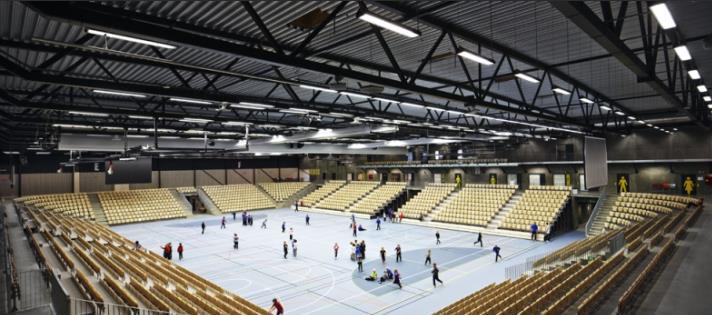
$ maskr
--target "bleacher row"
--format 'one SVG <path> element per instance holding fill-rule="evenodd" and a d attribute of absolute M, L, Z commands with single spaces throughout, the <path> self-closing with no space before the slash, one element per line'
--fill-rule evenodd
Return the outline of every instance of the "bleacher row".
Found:
<path fill-rule="evenodd" d="M 312 207 L 321 200 L 334 192 L 338 189 L 346 184 L 346 181 L 338 180 L 332 180 L 327 182 L 316 190 L 305 196 L 299 202 L 304 206 Z"/>
<path fill-rule="evenodd" d="M 282 202 L 290 198 L 311 184 L 308 182 L 279 182 L 277 183 L 260 183 L 258 184 L 262 189 L 266 191 L 269 196 L 277 202 Z"/>
<path fill-rule="evenodd" d="M 464 188 L 459 191 L 458 195 L 445 206 L 432 220 L 435 221 L 450 223 L 470 225 L 485 226 L 508 201 L 517 189 L 517 185 L 493 185 L 467 184 Z"/>
<path fill-rule="evenodd" d="M 406 188 L 406 182 L 386 182 L 385 184 L 380 186 L 348 208 L 349 211 L 363 214 L 374 215 L 385 207 L 404 192 Z"/>
<path fill-rule="evenodd" d="M 523 193 L 522 197 L 514 206 L 511 212 L 507 215 L 502 223 L 501 228 L 524 231 L 530 231 L 530 226 L 534 223 L 541 227 L 539 232 L 545 234 L 549 232 L 549 228 L 554 222 L 570 196 L 571 192 L 570 187 L 562 186 L 532 186 Z"/>
<path fill-rule="evenodd" d="M 343 211 L 350 207 L 352 205 L 358 200 L 379 186 L 379 182 L 375 181 L 349 181 L 349 182 L 335 191 L 326 198 L 314 204 L 313 206 L 318 208 Z"/>
<path fill-rule="evenodd" d="M 152 313 L 205 314 L 269 314 L 269 312 L 173 263 L 151 252 L 135 249 L 133 243 L 105 227 L 86 220 L 48 211 L 39 211 L 26 208 L 26 212 L 33 224 L 28 224 L 26 228 L 27 235 L 32 235 L 31 245 L 36 254 L 41 265 L 46 267 L 46 271 L 53 275 L 68 273 L 82 296 L 72 296 L 79 300 L 87 299 L 95 309 L 94 313 Z M 34 233 L 32 225 L 38 227 L 38 233 Z"/>
<path fill-rule="evenodd" d="M 56 212 L 71 216 L 92 218 L 96 217 L 93 210 L 88 197 L 86 193 L 77 193 L 75 194 L 59 194 L 37 195 L 19 198 L 19 200 L 29 205 L 32 205 L 40 209 L 50 209 Z"/>
<path fill-rule="evenodd" d="M 636 222 L 644 221 L 644 219 L 654 217 L 660 214 L 668 214 L 672 213 L 673 209 L 681 209 L 686 208 L 688 204 L 699 205 L 699 200 L 691 197 L 643 193 L 623 193 L 618 198 L 611 210 L 604 226 L 608 230 L 624 227 Z"/>
<path fill-rule="evenodd" d="M 422 216 L 424 216 L 431 212 L 435 207 L 455 190 L 456 186 L 455 184 L 445 183 L 433 183 L 429 184 L 415 196 L 411 198 L 398 210 L 399 214 L 402 213 L 405 218 L 419 219 Z"/>
<path fill-rule="evenodd" d="M 102 192 L 98 193 L 98 197 L 107 220 L 110 225 L 159 220 L 164 219 L 179 218 L 186 217 L 186 213 L 182 207 L 168 189 L 146 189 L 144 190 L 116 191 L 112 192 Z"/>
<path fill-rule="evenodd" d="M 616 297 L 619 313 L 627 313 L 634 304 L 645 281 L 652 278 L 657 270 L 662 268 L 662 263 L 674 250 L 674 241 L 679 238 L 701 212 L 700 200 L 683 197 L 671 198 L 638 194 L 627 196 L 633 198 L 624 202 L 649 203 L 656 200 L 664 200 L 674 202 L 671 213 L 660 213 L 656 216 L 600 235 L 575 242 L 534 263 L 534 274 L 525 275 L 513 281 L 508 280 L 498 284 L 492 284 L 440 310 L 436 314 L 558 314 L 566 313 L 589 314 L 595 312 L 602 300 L 608 298 L 619 285 L 627 278 L 634 277 L 631 283 L 620 297 Z M 606 254 L 602 247 L 607 247 L 610 240 L 620 236 L 622 232 L 627 245 L 619 252 Z M 648 258 L 651 249 L 662 243 L 652 259 Z M 694 205 L 693 209 L 688 209 L 687 205 Z"/>
<path fill-rule="evenodd" d="M 203 186 L 201 188 L 206 194 L 217 208 L 223 213 L 238 212 L 250 210 L 274 208 L 276 206 L 272 199 L 267 195 L 263 191 L 251 184 L 235 184 L 233 185 L 225 185 Z"/>

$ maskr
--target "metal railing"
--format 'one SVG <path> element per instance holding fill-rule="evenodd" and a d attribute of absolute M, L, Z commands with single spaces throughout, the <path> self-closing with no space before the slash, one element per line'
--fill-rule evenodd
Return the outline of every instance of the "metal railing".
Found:
<path fill-rule="evenodd" d="M 601 193 L 590 215 L 585 227 L 585 233 L 587 237 L 590 235 L 590 231 L 592 227 L 594 220 L 595 220 L 608 197 L 607 190 L 607 186 L 603 186 L 599 188 Z"/>

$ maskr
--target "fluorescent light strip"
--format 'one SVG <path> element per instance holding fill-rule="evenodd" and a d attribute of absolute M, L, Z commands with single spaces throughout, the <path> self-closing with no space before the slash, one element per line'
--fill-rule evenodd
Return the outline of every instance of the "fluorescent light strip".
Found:
<path fill-rule="evenodd" d="M 599 105 L 599 108 L 605 111 L 609 111 L 612 109 L 608 106 L 604 105 Z"/>
<path fill-rule="evenodd" d="M 649 7 L 659 24 L 663 29 L 670 29 L 676 27 L 676 24 L 669 10 L 665 3 L 660 3 Z"/>
<path fill-rule="evenodd" d="M 712 97 L 710 96 L 703 96 L 703 100 L 707 102 L 712 102 Z"/>
<path fill-rule="evenodd" d="M 594 101 L 589 99 L 585 97 L 581 97 L 583 98 L 580 98 L 580 101 L 584 102 L 582 103 L 593 104 L 594 102 Z"/>
<path fill-rule="evenodd" d="M 538 83 L 540 82 L 539 79 L 535 78 L 534 77 L 521 72 L 519 72 L 515 74 L 515 76 L 523 80 L 533 83 Z"/>
<path fill-rule="evenodd" d="M 462 49 L 456 54 L 461 57 L 471 60 L 484 65 L 493 65 L 494 61 L 490 59 L 481 56 L 472 52 Z"/>
<path fill-rule="evenodd" d="M 198 104 L 208 105 L 212 104 L 212 103 L 208 101 L 196 100 L 192 99 L 176 98 L 169 98 L 170 101 L 187 103 Z"/>
<path fill-rule="evenodd" d="M 418 32 L 410 29 L 397 23 L 389 21 L 374 14 L 367 12 L 365 12 L 358 16 L 358 18 L 364 21 L 399 34 L 407 37 L 412 38 L 420 36 Z"/>
<path fill-rule="evenodd" d="M 324 115 L 335 117 L 343 117 L 350 118 L 355 116 L 353 114 L 345 113 L 331 112 L 327 114 Z"/>
<path fill-rule="evenodd" d="M 620 111 L 615 111 L 614 113 L 619 116 L 625 116 L 625 113 L 624 113 Z"/>
<path fill-rule="evenodd" d="M 68 114 L 77 115 L 89 116 L 98 117 L 108 117 L 109 115 L 110 114 L 100 113 L 91 112 L 75 111 L 68 111 Z"/>
<path fill-rule="evenodd" d="M 172 45 L 157 42 L 138 38 L 106 32 L 98 30 L 92 29 L 87 29 L 87 33 L 94 35 L 101 36 L 127 41 L 133 42 L 146 45 L 153 46 L 161 48 L 170 49 L 174 49 L 177 47 Z"/>
<path fill-rule="evenodd" d="M 338 93 L 340 94 L 353 97 L 367 99 L 371 98 L 370 96 L 362 94 L 350 92 L 345 92 L 343 91 Z"/>
<path fill-rule="evenodd" d="M 400 102 L 393 100 L 383 98 L 375 97 L 373 99 L 388 103 L 400 103 Z"/>
<path fill-rule="evenodd" d="M 698 85 L 697 88 L 698 91 L 702 93 L 704 93 L 708 91 L 707 87 L 704 85 Z"/>
<path fill-rule="evenodd" d="M 636 120 L 636 117 L 632 116 L 631 116 L 626 117 L 630 120 Z"/>
<path fill-rule="evenodd" d="M 52 152 L 44 151 L 38 151 L 34 153 L 37 155 L 50 155 L 51 153 Z"/>
<path fill-rule="evenodd" d="M 271 108 L 275 107 L 273 105 L 256 103 L 244 102 L 240 102 L 237 104 L 231 104 L 230 107 L 237 108 L 247 109 L 258 110 L 262 110 Z"/>
<path fill-rule="evenodd" d="M 410 103 L 404 102 L 406 103 L 400 103 L 400 105 L 403 105 L 411 107 L 421 108 L 425 108 L 425 106 L 423 105 Z"/>
<path fill-rule="evenodd" d="M 689 77 L 693 80 L 701 79 L 701 76 L 698 70 L 689 70 L 688 73 Z"/>
<path fill-rule="evenodd" d="M 133 119 L 149 120 L 153 120 L 153 117 L 148 116 L 134 115 L 128 115 L 128 118 Z"/>
<path fill-rule="evenodd" d="M 191 118 L 185 118 L 178 120 L 182 122 L 197 123 L 208 123 L 214 121 L 210 119 Z"/>
<path fill-rule="evenodd" d="M 554 92 L 563 95 L 569 95 L 572 93 L 569 91 L 559 87 L 556 87 L 551 90 Z"/>
<path fill-rule="evenodd" d="M 326 92 L 333 93 L 338 93 L 338 91 L 332 89 L 324 88 L 316 86 L 308 85 L 304 84 L 300 84 L 299 87 L 306 89 L 308 89 Z"/>
<path fill-rule="evenodd" d="M 103 90 L 96 89 L 92 90 L 93 93 L 102 94 L 113 95 L 120 96 L 124 96 L 140 98 L 145 98 L 146 96 L 142 94 L 123 92 L 115 91 Z"/>
<path fill-rule="evenodd" d="M 248 126 L 253 124 L 249 122 L 248 122 L 228 121 L 224 122 L 222 122 L 222 125 L 229 126 Z"/>
<path fill-rule="evenodd" d="M 685 45 L 682 45 L 675 47 L 674 50 L 678 57 L 681 61 L 687 61 L 692 59 L 691 55 L 688 49 Z"/>

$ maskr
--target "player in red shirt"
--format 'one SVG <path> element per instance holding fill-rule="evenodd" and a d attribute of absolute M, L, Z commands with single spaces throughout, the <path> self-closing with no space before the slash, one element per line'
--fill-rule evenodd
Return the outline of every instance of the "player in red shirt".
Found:
<path fill-rule="evenodd" d="M 270 307 L 270 313 L 272 310 L 276 310 L 276 315 L 280 315 L 284 314 L 284 309 L 280 302 L 275 298 L 271 301 L 273 302 L 271 309 Z"/>

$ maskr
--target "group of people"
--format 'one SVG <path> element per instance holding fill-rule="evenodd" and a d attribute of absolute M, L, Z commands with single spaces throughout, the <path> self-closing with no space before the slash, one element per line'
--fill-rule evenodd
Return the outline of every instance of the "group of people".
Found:
<path fill-rule="evenodd" d="M 392 271 L 386 267 L 382 274 L 383 275 L 379 278 L 375 268 L 373 269 L 369 276 L 364 279 L 367 281 L 374 281 L 378 280 L 378 283 L 381 284 L 385 282 L 391 281 L 395 284 L 402 290 L 401 276 L 398 270 L 396 269 Z"/>
<path fill-rule="evenodd" d="M 172 243 L 168 241 L 164 246 L 160 246 L 163 251 L 163 257 L 169 260 L 172 260 L 172 256 L 173 252 Z M 183 254 L 184 248 L 181 242 L 179 244 L 176 250 L 179 256 L 179 260 L 183 260 Z M 141 245 L 137 240 L 135 243 L 135 249 L 141 249 Z"/>

